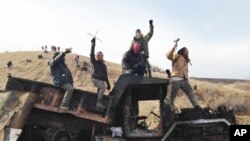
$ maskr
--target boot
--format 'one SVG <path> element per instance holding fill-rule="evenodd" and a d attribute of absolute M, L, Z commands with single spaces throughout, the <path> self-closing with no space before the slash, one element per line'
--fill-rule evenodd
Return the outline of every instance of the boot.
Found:
<path fill-rule="evenodd" d="M 97 100 L 96 107 L 96 108 L 101 109 L 105 109 L 106 107 L 102 104 L 101 100 Z"/>

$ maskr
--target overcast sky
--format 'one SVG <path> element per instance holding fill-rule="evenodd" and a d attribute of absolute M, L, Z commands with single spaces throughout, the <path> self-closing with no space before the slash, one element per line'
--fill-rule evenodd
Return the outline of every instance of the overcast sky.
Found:
<path fill-rule="evenodd" d="M 165 58 L 165 54 L 173 45 L 173 40 L 179 37 L 181 38 L 178 49 L 184 46 L 189 48 L 192 65 L 190 68 L 190 76 L 198 77 L 223 78 L 250 79 L 250 27 L 249 29 L 250 21 L 250 0 L 145 0 L 0 0 L 0 52 L 26 50 L 38 50 L 44 45 L 55 45 L 64 48 L 73 47 L 73 53 L 78 53 L 82 55 L 89 56 L 90 52 L 90 43 L 91 37 L 86 32 L 94 33 L 98 30 L 97 36 L 104 41 L 102 43 L 97 41 L 97 50 L 103 51 L 105 60 L 120 64 L 123 54 L 127 50 L 137 28 L 141 29 L 143 34 L 147 34 L 149 30 L 149 19 L 154 20 L 155 31 L 153 36 L 149 43 L 150 57 L 149 62 L 164 69 L 171 68 L 171 62 Z"/>

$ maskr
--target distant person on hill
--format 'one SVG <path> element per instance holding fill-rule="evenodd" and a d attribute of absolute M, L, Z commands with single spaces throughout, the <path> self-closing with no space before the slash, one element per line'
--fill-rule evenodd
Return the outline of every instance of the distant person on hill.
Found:
<path fill-rule="evenodd" d="M 201 109 L 201 108 L 198 104 L 196 97 L 188 80 L 188 64 L 190 63 L 189 52 L 187 48 L 186 47 L 180 48 L 176 54 L 175 51 L 177 47 L 177 41 L 174 45 L 174 46 L 166 55 L 167 58 L 172 61 L 172 87 L 171 98 L 171 103 L 173 104 L 177 94 L 180 88 L 186 95 L 187 95 L 192 104 L 195 109 Z"/>
<path fill-rule="evenodd" d="M 137 74 L 139 76 L 143 76 L 145 72 L 145 68 L 146 68 L 144 57 L 142 53 L 140 52 L 141 48 L 140 44 L 136 43 L 134 43 L 132 48 L 127 51 L 124 55 L 123 59 L 122 60 L 122 65 L 123 73 L 132 74 Z"/>
<path fill-rule="evenodd" d="M 64 52 L 60 53 L 59 52 L 55 52 L 53 55 L 53 59 L 51 59 L 48 63 L 48 64 L 50 67 L 50 74 L 53 81 L 53 85 L 57 87 L 60 87 L 66 91 L 61 104 L 60 107 L 62 109 L 69 109 L 69 106 L 72 95 L 74 90 L 73 83 L 73 79 L 71 73 L 69 69 L 65 63 L 65 55 L 71 52 L 71 49 L 69 49 Z"/>
<path fill-rule="evenodd" d="M 135 36 L 134 36 L 130 46 L 131 49 L 133 47 L 134 43 L 136 43 L 140 44 L 141 50 L 140 50 L 144 55 L 144 60 L 146 65 L 145 69 L 147 68 L 147 71 L 146 70 L 143 72 L 148 72 L 146 75 L 148 74 L 150 78 L 151 76 L 151 70 L 150 65 L 148 60 L 149 56 L 149 52 L 148 45 L 149 40 L 152 38 L 154 31 L 153 20 L 149 20 L 149 32 L 144 36 L 142 35 L 144 34 L 142 34 L 140 29 L 137 29 L 135 33 Z"/>
<path fill-rule="evenodd" d="M 79 63 L 80 57 L 79 55 L 75 55 L 75 58 L 74 59 L 76 67 L 79 67 Z"/>
<path fill-rule="evenodd" d="M 98 89 L 98 99 L 96 104 L 96 108 L 101 109 L 105 109 L 105 107 L 102 102 L 103 95 L 106 89 L 110 90 L 110 85 L 107 73 L 107 67 L 104 62 L 103 57 L 103 53 L 100 51 L 95 54 L 95 43 L 96 39 L 94 37 L 91 41 L 91 49 L 90 60 L 93 65 L 93 70 L 92 75 L 93 83 Z M 106 82 L 106 86 L 105 84 Z"/>
<path fill-rule="evenodd" d="M 13 66 L 13 64 L 11 60 L 9 60 L 7 64 L 8 70 L 11 70 Z"/>
<path fill-rule="evenodd" d="M 48 53 L 47 48 L 47 46 L 45 46 L 44 51 L 44 53 Z"/>

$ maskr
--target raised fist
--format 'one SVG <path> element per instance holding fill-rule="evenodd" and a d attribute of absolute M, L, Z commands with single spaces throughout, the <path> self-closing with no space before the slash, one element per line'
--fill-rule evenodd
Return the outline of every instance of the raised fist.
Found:
<path fill-rule="evenodd" d="M 95 37 L 91 40 L 91 43 L 95 43 L 96 40 Z"/>
<path fill-rule="evenodd" d="M 153 25 L 153 20 L 149 20 L 149 24 L 152 25 Z"/>
<path fill-rule="evenodd" d="M 64 53 L 66 54 L 72 52 L 72 48 L 66 48 Z"/>
<path fill-rule="evenodd" d="M 96 38 L 95 40 L 95 36 L 91 41 L 91 45 L 94 46 L 95 46 Z"/>

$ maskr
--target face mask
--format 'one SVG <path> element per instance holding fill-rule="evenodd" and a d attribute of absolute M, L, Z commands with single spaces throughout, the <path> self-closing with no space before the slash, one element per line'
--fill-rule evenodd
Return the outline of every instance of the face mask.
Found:
<path fill-rule="evenodd" d="M 137 54 L 140 52 L 140 45 L 136 43 L 136 45 L 135 43 L 133 47 L 133 51 L 136 55 Z"/>

